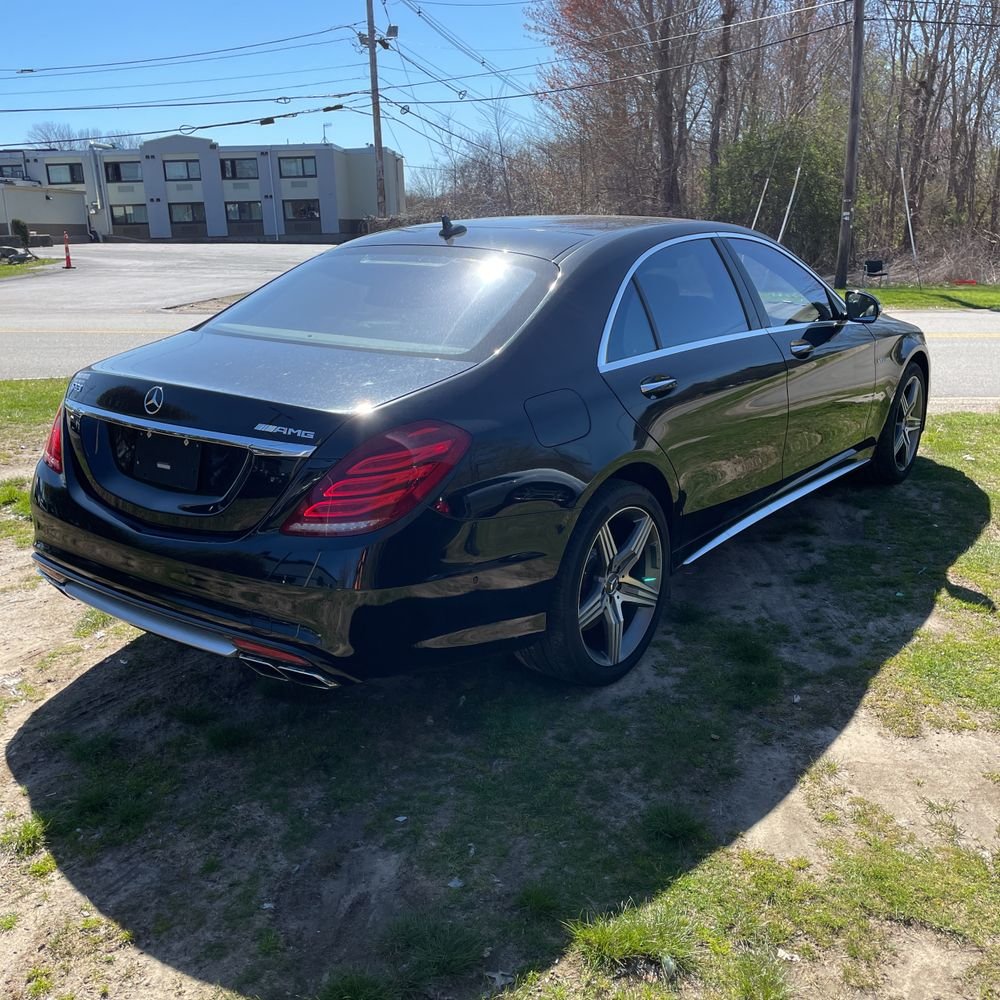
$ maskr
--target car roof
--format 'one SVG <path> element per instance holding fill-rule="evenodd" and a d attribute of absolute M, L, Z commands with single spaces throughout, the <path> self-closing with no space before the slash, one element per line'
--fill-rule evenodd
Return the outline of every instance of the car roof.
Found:
<path fill-rule="evenodd" d="M 645 229 L 650 231 L 651 242 L 666 240 L 674 237 L 709 232 L 728 232 L 751 233 L 747 228 L 710 221 L 656 217 L 581 215 L 577 216 L 520 216 L 451 220 L 454 226 L 464 226 L 467 232 L 454 238 L 452 245 L 481 249 L 496 249 L 526 254 L 554 261 L 575 247 L 602 237 L 604 241 Z M 372 234 L 353 241 L 349 245 L 443 245 L 438 222 L 403 227 Z"/>

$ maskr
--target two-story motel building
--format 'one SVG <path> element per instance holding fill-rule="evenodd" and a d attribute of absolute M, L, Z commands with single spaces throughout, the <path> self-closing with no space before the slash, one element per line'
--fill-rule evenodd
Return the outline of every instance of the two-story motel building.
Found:
<path fill-rule="evenodd" d="M 221 146 L 207 138 L 173 135 L 145 142 L 135 149 L 99 148 L 72 150 L 0 150 L 0 182 L 13 201 L 16 194 L 22 217 L 32 229 L 66 231 L 75 239 L 87 238 L 89 231 L 104 239 L 199 241 L 215 239 L 333 242 L 357 233 L 364 219 L 376 213 L 375 164 L 373 148 L 346 149 L 328 143 L 269 146 Z M 387 148 L 384 157 L 387 214 L 396 216 L 405 210 L 402 156 Z M 65 211 L 66 200 L 44 192 L 80 191 L 84 204 L 73 213 Z M 9 235 L 9 220 L 0 210 L 0 238 Z"/>

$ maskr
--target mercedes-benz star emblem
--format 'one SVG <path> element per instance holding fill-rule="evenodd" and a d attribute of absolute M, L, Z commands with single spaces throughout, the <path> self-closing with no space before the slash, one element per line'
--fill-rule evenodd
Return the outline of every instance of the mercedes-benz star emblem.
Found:
<path fill-rule="evenodd" d="M 164 392 L 162 387 L 158 385 L 151 388 L 147 393 L 144 400 L 144 407 L 147 413 L 151 415 L 158 413 L 163 405 Z"/>

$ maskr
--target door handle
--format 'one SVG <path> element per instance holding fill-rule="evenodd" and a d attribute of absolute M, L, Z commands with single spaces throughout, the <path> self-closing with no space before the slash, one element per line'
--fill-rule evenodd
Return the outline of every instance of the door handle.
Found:
<path fill-rule="evenodd" d="M 793 356 L 800 358 L 808 357 L 815 349 L 815 345 L 806 340 L 797 340 L 789 343 L 789 349 Z"/>
<path fill-rule="evenodd" d="M 670 377 L 657 375 L 645 378 L 640 384 L 639 388 L 642 394 L 648 398 L 654 399 L 667 394 L 675 388 L 677 384 L 677 379 Z"/>

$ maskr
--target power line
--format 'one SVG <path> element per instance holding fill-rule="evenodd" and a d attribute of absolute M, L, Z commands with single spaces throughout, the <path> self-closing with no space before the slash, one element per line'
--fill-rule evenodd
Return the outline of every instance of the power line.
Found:
<path fill-rule="evenodd" d="M 278 119 L 293 118 L 308 114 L 332 112 L 341 108 L 326 106 L 283 113 L 258 118 L 198 125 L 182 125 L 170 129 L 137 131 L 112 134 L 102 134 L 90 136 L 74 137 L 73 141 L 83 143 L 97 141 L 178 134 L 189 135 L 204 130 L 251 124 L 267 125 Z M 33 147 L 47 147 L 52 140 L 25 140 L 23 141 L 0 141 L 0 148 L 15 149 Z M 343 110 L 357 110 L 345 106 Z"/>
<path fill-rule="evenodd" d="M 501 80 L 516 89 L 521 85 L 504 79 L 504 71 L 484 58 L 453 32 L 431 15 L 422 11 L 420 5 L 413 0 L 400 0 L 403 4 L 429 25 L 433 30 L 444 38 L 465 55 L 489 70 Z"/>
<path fill-rule="evenodd" d="M 45 74 L 47 78 L 66 76 L 75 76 L 155 68 L 167 68 L 175 66 L 269 54 L 297 49 L 349 42 L 354 40 L 346 38 L 338 38 L 258 50 L 235 52 L 230 54 L 180 60 L 170 63 L 162 63 L 157 66 L 112 66 L 102 69 L 75 70 L 62 72 L 50 72 Z M 0 77 L 2 81 L 24 78 L 15 70 L 15 76 Z"/>
<path fill-rule="evenodd" d="M 271 101 L 286 103 L 295 100 L 342 96 L 353 96 L 355 92 L 348 95 L 320 94 L 297 95 L 291 96 L 283 95 L 227 101 L 215 99 L 259 94 L 268 92 L 270 88 L 257 88 L 252 90 L 201 95 L 178 96 L 155 101 L 82 106 L 21 108 L 0 108 L 0 113 L 37 113 L 135 109 L 145 109 L 206 106 L 214 104 L 233 104 Z M 298 89 L 306 87 L 319 87 L 331 84 L 356 80 L 359 74 L 354 74 L 350 77 L 322 80 L 290 85 L 287 89 Z"/>
<path fill-rule="evenodd" d="M 21 74 L 43 73 L 58 70 L 79 70 L 97 68 L 107 69 L 108 68 L 145 65 L 239 51 L 266 46 L 275 45 L 330 33 L 334 31 L 351 29 L 361 22 L 356 22 L 352 24 L 335 26 L 296 35 L 255 43 L 190 53 L 113 62 L 18 69 L 5 68 L 0 71 Z"/>
<path fill-rule="evenodd" d="M 838 21 L 826 25 L 728 52 L 655 69 L 629 74 L 619 77 L 512 94 L 466 98 L 462 101 L 452 100 L 433 100 L 412 102 L 419 106 L 466 104 L 506 101 L 528 97 L 542 97 L 554 94 L 584 90 L 656 75 L 665 72 L 708 64 L 722 59 L 763 49 L 847 25 L 852 22 Z"/>
<path fill-rule="evenodd" d="M 439 6 L 473 8 L 503 7 L 512 6 L 527 6 L 535 0 L 489 0 L 489 2 L 478 3 L 466 2 L 458 2 L 458 0 L 420 0 L 420 6 Z"/>
<path fill-rule="evenodd" d="M 1000 28 L 1000 19 L 991 22 L 965 20 L 921 18 L 894 16 L 866 16 L 865 21 L 887 22 L 899 24 L 921 24 L 963 27 L 975 27 Z"/>
<path fill-rule="evenodd" d="M 267 77 L 299 75 L 305 73 L 323 73 L 329 70 L 329 66 L 316 67 L 277 71 L 268 73 L 244 74 L 220 78 L 216 77 L 171 82 L 171 86 L 186 86 L 205 83 L 226 82 L 235 80 L 258 79 Z M 75 93 L 115 90 L 121 90 L 121 83 L 97 87 L 75 87 L 41 90 L 19 91 L 16 95 L 12 92 L 0 92 L 0 97 L 33 96 L 52 94 Z M 130 89 L 141 89 L 165 86 L 163 81 L 148 83 L 129 83 Z M 368 63 L 354 63 L 336 67 L 340 69 L 350 69 L 360 67 L 366 67 Z M 341 78 L 345 81 L 355 79 L 360 74 L 354 74 L 350 77 Z"/>
<path fill-rule="evenodd" d="M 74 106 L 37 108 L 0 108 L 0 114 L 74 112 L 109 110 L 162 109 L 233 105 L 260 103 L 275 103 L 284 104 L 300 100 L 315 100 L 345 96 L 353 96 L 363 90 L 346 95 L 329 94 L 316 94 L 219 100 L 182 100 L 167 102 L 142 102 L 107 105 Z"/>
<path fill-rule="evenodd" d="M 527 97 L 540 97 L 552 94 L 586 89 L 653 75 L 666 71 L 710 63 L 728 57 L 754 51 L 837 27 L 848 22 L 834 22 L 827 25 L 784 37 L 677 65 L 639 72 L 612 79 L 574 84 L 513 94 L 466 96 L 465 92 L 451 85 L 449 79 L 439 77 L 416 60 L 399 52 L 400 57 L 411 63 L 436 82 L 446 86 L 459 97 L 458 101 L 447 100 L 411 101 L 418 106 L 426 106 L 462 103 L 475 104 Z M 294 100 L 338 99 L 367 94 L 368 90 L 358 89 L 338 94 L 331 93 L 224 100 L 220 99 L 185 99 L 107 104 L 0 109 L 0 113 L 58 113 L 109 110 L 173 108 L 262 103 L 289 103 Z M 461 79 L 495 75 L 495 71 L 489 70 L 484 73 L 452 78 Z M 390 85 L 385 89 L 406 89 L 402 84 Z M 817 6 L 827 6 L 840 0 L 826 0 Z M 206 95 L 206 98 L 221 98 L 227 95 Z M 509 72 L 533 67 L 513 67 Z M 259 89 L 242 93 L 260 93 Z M 420 84 L 409 84 L 411 89 Z"/>
<path fill-rule="evenodd" d="M 411 92 L 415 86 L 426 86 L 433 82 L 443 85 L 457 95 L 460 101 L 464 101 L 466 96 L 469 92 L 478 97 L 486 96 L 473 87 L 459 88 L 451 85 L 451 80 L 463 80 L 485 76 L 493 76 L 492 71 L 476 74 L 467 74 L 466 76 L 450 78 L 441 76 L 428 69 L 413 58 L 405 56 L 402 51 L 402 47 L 397 41 L 397 50 L 401 58 L 405 59 L 430 78 L 428 81 L 418 82 L 410 85 Z M 536 123 L 514 111 L 511 116 L 523 123 L 533 127 Z M 394 85 L 390 84 L 383 88 L 387 90 L 407 89 L 398 84 Z M 519 82 L 517 86 L 525 86 Z"/>
<path fill-rule="evenodd" d="M 417 63 L 415 59 L 403 55 L 402 46 L 397 44 L 402 58 L 406 59 L 435 81 L 446 86 L 461 99 L 462 89 L 449 85 L 456 81 L 462 81 L 498 75 L 498 70 L 489 69 L 483 72 L 442 77 L 431 72 Z M 804 13 L 839 4 L 843 0 L 822 0 L 808 7 L 748 19 L 730 24 L 730 29 L 800 13 Z M 533 71 L 541 67 L 564 62 L 577 62 L 579 57 L 569 56 L 506 68 L 499 71 L 505 75 L 501 79 L 510 84 L 509 75 L 521 71 Z M 660 43 L 701 35 L 708 31 L 721 30 L 725 25 L 715 25 L 695 31 L 686 32 L 658 39 Z M 647 47 L 651 44 L 648 39 L 641 42 L 590 52 L 591 55 L 611 54 L 639 47 Z M 400 85 L 390 85 L 383 89 L 407 89 Z M 409 86 L 426 86 L 429 82 L 418 82 Z"/>
<path fill-rule="evenodd" d="M 399 109 L 403 115 L 410 115 L 438 130 L 463 142 L 492 153 L 490 147 L 484 145 L 465 136 L 459 134 L 444 126 L 438 124 L 422 116 L 418 113 L 413 111 L 406 105 L 401 105 L 389 98 L 385 99 Z"/>
<path fill-rule="evenodd" d="M 398 49 L 398 41 L 395 51 L 398 58 L 409 88 L 411 98 L 415 98 L 410 75 L 409 70 L 401 54 Z M 391 17 L 388 8 L 387 0 L 382 0 L 382 5 L 388 22 L 391 22 Z M 425 139 L 429 144 L 431 140 L 425 129 L 421 129 Z"/>

